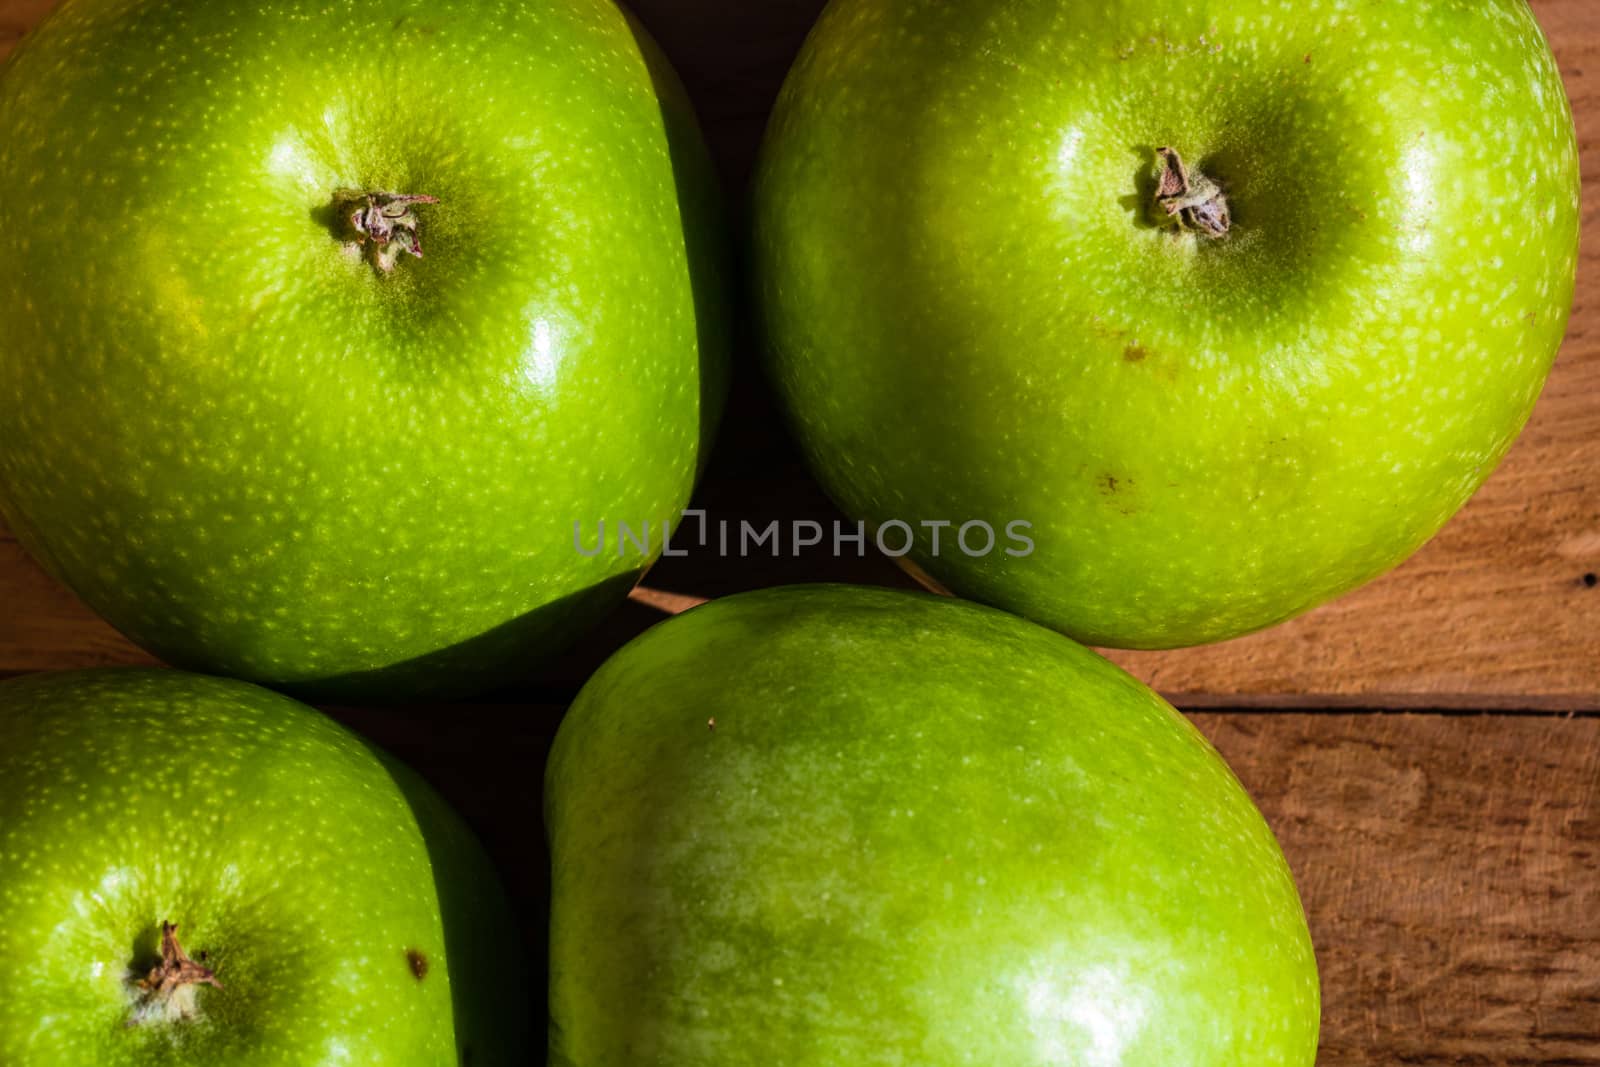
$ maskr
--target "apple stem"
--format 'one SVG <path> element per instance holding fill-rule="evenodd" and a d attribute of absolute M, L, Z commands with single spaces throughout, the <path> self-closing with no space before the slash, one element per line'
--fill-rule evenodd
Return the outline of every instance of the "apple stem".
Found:
<path fill-rule="evenodd" d="M 403 253 L 423 259 L 420 235 L 420 220 L 415 210 L 417 205 L 440 203 L 434 196 L 373 191 L 367 192 L 340 190 L 335 197 L 335 210 L 338 216 L 346 220 L 356 243 L 367 249 L 372 263 L 383 276 L 392 273 Z"/>
<path fill-rule="evenodd" d="M 1156 148 L 1158 173 L 1155 208 L 1168 222 L 1176 222 L 1180 228 L 1190 229 L 1212 239 L 1221 239 L 1227 235 L 1232 226 L 1231 211 L 1222 187 L 1199 171 L 1189 172 L 1177 150 L 1170 147 Z"/>
<path fill-rule="evenodd" d="M 223 988 L 212 969 L 190 958 L 177 938 L 177 924 L 162 922 L 161 961 L 135 984 L 141 992 L 140 1017 L 153 1015 L 169 1019 L 191 1017 L 195 1012 L 193 992 L 196 986 L 206 985 L 219 989 Z"/>

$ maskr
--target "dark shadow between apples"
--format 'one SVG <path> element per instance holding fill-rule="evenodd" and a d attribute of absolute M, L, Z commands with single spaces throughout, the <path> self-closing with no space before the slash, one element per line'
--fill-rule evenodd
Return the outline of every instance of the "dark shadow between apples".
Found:
<path fill-rule="evenodd" d="M 328 703 L 345 705 L 406 704 L 452 699 L 478 694 L 524 682 L 568 650 L 575 641 L 603 620 L 627 595 L 640 578 L 640 572 L 627 572 L 562 597 L 454 645 L 381 668 L 274 685 L 279 690 L 310 703 Z"/>
<path fill-rule="evenodd" d="M 432 871 L 461 871 L 467 875 L 458 883 L 437 877 L 434 884 L 445 945 L 431 947 L 447 961 L 459 1067 L 517 1067 L 522 1064 L 543 1064 L 547 991 L 546 921 L 518 922 L 519 913 L 531 906 L 537 919 L 548 915 L 549 861 L 537 810 L 529 814 L 530 829 L 523 847 L 533 853 L 540 875 L 532 900 L 520 898 L 514 910 L 503 883 L 476 834 L 418 774 L 372 742 L 360 740 L 380 760 L 408 802 L 429 855 Z M 414 980 L 423 982 L 434 965 L 427 946 L 416 946 L 406 951 Z M 519 934 L 525 931 L 535 940 L 526 947 Z M 419 967 L 412 952 L 428 961 Z"/>

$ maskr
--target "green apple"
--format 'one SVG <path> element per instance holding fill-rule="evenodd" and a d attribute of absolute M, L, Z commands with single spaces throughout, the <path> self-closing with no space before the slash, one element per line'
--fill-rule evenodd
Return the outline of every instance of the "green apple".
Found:
<path fill-rule="evenodd" d="M 773 375 L 815 473 L 845 510 L 872 524 L 901 520 L 921 533 L 911 558 L 947 588 L 1019 612 L 1092 644 L 1178 647 L 1227 638 L 1289 618 L 1394 567 L 1434 534 L 1488 476 L 1528 418 L 1561 341 L 1573 296 L 1578 232 L 1578 160 L 1572 118 L 1556 64 L 1524 0 L 1411 0 L 1397 5 L 1334 0 L 1104 0 L 833 0 L 788 79 L 771 124 L 755 189 L 756 259 Z M 1000 532 L 998 548 L 975 526 L 963 550 L 946 524 L 980 523 Z M 1004 536 L 1014 521 L 1034 547 Z"/>
<path fill-rule="evenodd" d="M 1060 635 L 991 609 L 917 593 L 817 586 L 761 591 L 714 602 L 655 628 L 615 655 L 585 687 L 559 731 L 548 768 L 545 811 L 554 864 L 551 975 L 551 1067 L 858 1067 L 864 1065 L 1068 1067 L 1310 1067 L 1317 1047 L 1319 996 L 1313 953 L 1297 892 L 1271 831 L 1219 756 L 1177 712 L 1124 672 Z"/>
<path fill-rule="evenodd" d="M 522 1067 L 529 1062 L 527 988 L 513 920 L 488 862 L 467 830 L 421 779 L 319 714 L 295 701 L 247 684 L 168 671 L 130 670 L 32 676 L 0 684 L 0 1058 L 7 1067 L 336 1067 Z"/>
<path fill-rule="evenodd" d="M 718 202 L 708 158 L 680 87 L 642 31 L 609 0 L 492 3 L 458 0 L 66 0 L 0 73 L 0 510 L 21 541 L 52 571 L 134 640 L 171 662 L 339 699 L 479 688 L 514 670 L 620 600 L 647 559 L 575 552 L 574 523 L 647 522 L 657 531 L 686 504 L 720 399 L 726 351 Z"/>

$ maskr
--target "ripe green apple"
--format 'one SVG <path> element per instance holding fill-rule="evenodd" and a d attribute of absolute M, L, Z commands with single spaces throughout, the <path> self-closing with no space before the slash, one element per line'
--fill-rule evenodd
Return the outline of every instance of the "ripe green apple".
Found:
<path fill-rule="evenodd" d="M 1089 643 L 1130 647 L 1181 647 L 1235 636 L 1291 617 L 1395 566 L 1434 534 L 1488 476 L 1527 419 L 1563 336 L 1574 288 L 1578 230 L 1578 161 L 1572 118 L 1555 61 L 1524 0 L 1294 1 L 833 0 L 788 79 L 771 124 L 755 189 L 756 259 L 773 376 L 816 475 L 855 518 L 922 527 L 912 560 L 953 591 L 1017 611 Z M 982 550 L 988 538 L 975 528 L 969 557 L 936 523 L 1032 523 L 1032 555 Z"/>
<path fill-rule="evenodd" d="M 68 0 L 17 52 L 0 77 L 0 512 L 35 556 L 130 637 L 168 661 L 323 696 L 406 695 L 484 687 L 603 612 L 627 591 L 645 560 L 575 552 L 573 524 L 625 520 L 659 527 L 685 505 L 711 432 L 726 368 L 719 200 L 694 119 L 668 67 L 638 27 L 609 0 L 498 4 L 462 0 Z"/>
<path fill-rule="evenodd" d="M 252 685 L 171 671 L 129 670 L 30 676 L 0 684 L 0 991 L 0 1062 L 12 1067 L 172 1067 L 335 1067 L 525 1067 L 529 1051 L 525 976 L 509 911 L 491 867 L 469 832 L 420 778 L 308 707 Z"/>
<path fill-rule="evenodd" d="M 814 585 L 763 591 L 714 602 L 651 630 L 612 658 L 584 689 L 559 731 L 548 768 L 545 810 L 554 866 L 551 971 L 551 1067 L 843 1067 L 847 1065 L 1066 1067 L 1310 1067 L 1317 1045 L 1319 994 L 1311 943 L 1290 873 L 1268 827 L 1219 756 L 1181 715 L 1124 672 L 1062 636 L 992 609 L 922 594 Z"/>

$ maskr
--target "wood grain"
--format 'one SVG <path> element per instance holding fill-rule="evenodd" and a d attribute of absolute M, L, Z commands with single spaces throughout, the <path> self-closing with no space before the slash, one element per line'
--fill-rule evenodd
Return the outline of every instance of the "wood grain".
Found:
<path fill-rule="evenodd" d="M 1600 720 L 1561 717 L 1241 714 L 1195 716 L 1258 800 L 1286 850 L 1308 909 L 1326 998 L 1322 1067 L 1411 1064 L 1600 1067 Z"/>
<path fill-rule="evenodd" d="M 0 59 L 4 58 L 20 37 L 40 21 L 46 13 L 56 5 L 57 0 L 0 0 Z"/>
<path fill-rule="evenodd" d="M 1583 156 L 1585 238 L 1577 305 L 1566 346 L 1528 431 L 1487 487 L 1437 539 L 1401 569 L 1356 593 L 1284 626 L 1221 646 L 1171 653 L 1116 653 L 1113 657 L 1185 706 L 1345 706 L 1600 709 L 1600 589 L 1584 579 L 1600 571 L 1600 1 L 1538 0 L 1533 5 L 1553 42 L 1577 116 Z M 744 187 L 771 101 L 822 0 L 641 0 L 633 5 L 675 60 L 697 104 L 734 201 Z M 700 500 L 718 517 L 833 520 L 836 513 L 801 470 L 757 373 L 753 346 L 745 345 L 733 412 Z M 0 674 L 147 658 L 36 571 L 9 538 L 0 534 Z M 818 554 L 802 560 L 728 561 L 698 557 L 662 565 L 652 583 L 685 595 L 714 595 L 786 580 L 849 580 L 905 585 L 905 577 L 883 559 L 837 561 Z M 0 55 L 52 5 L 52 0 L 0 0 Z M 594 656 L 587 650 L 555 671 L 548 684 L 568 685 Z"/>
<path fill-rule="evenodd" d="M 1325 993 L 1321 1067 L 1600 1067 L 1600 717 L 1248 713 L 1234 712 L 1194 716 L 1256 798 L 1286 850 L 1310 918 Z M 529 923 L 525 938 L 536 946 L 542 933 L 544 867 L 538 847 L 539 774 L 560 707 L 493 707 L 463 713 L 346 711 L 335 713 L 421 770 L 472 822 L 504 871 Z"/>

